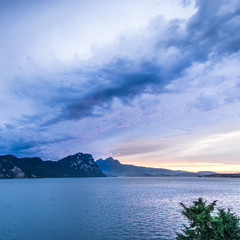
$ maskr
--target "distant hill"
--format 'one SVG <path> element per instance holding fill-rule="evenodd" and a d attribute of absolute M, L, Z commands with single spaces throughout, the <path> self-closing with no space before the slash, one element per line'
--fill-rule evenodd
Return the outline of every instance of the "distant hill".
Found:
<path fill-rule="evenodd" d="M 203 177 L 218 177 L 233 178 L 240 178 L 240 173 L 228 174 L 224 174 L 215 173 L 211 174 L 203 175 Z"/>
<path fill-rule="evenodd" d="M 196 173 L 184 171 L 180 171 L 180 170 L 176 171 L 162 168 L 154 168 L 137 166 L 125 164 L 121 164 L 118 160 L 116 160 L 111 157 L 108 158 L 104 160 L 102 159 L 97 159 L 96 163 L 105 175 L 110 176 L 119 176 L 140 177 L 147 176 L 151 177 L 170 176 L 200 176 L 210 174 L 214 174 L 214 172 L 202 172 Z"/>
<path fill-rule="evenodd" d="M 31 158 L 18 158 L 12 155 L 8 155 L 0 156 L 0 178 L 24 178 L 47 177 L 51 178 L 56 177 L 101 177 L 105 176 L 99 168 L 90 154 L 77 153 L 77 154 L 66 157 L 58 161 L 44 161 L 37 157 Z"/>

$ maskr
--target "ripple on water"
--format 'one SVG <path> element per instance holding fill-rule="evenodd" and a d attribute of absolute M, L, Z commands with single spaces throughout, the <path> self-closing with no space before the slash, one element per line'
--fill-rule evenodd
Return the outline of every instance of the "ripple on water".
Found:
<path fill-rule="evenodd" d="M 52 240 L 56 239 L 61 240 L 69 239 L 74 240 L 85 239 L 108 240 L 130 239 L 143 240 L 147 239 L 170 240 L 175 239 L 176 233 L 180 229 L 185 220 L 181 215 L 181 208 L 178 202 L 190 203 L 200 197 L 210 201 L 219 200 L 218 206 L 232 208 L 234 212 L 240 215 L 240 179 L 182 178 L 93 178 L 85 179 L 81 178 L 63 179 L 25 179 L 0 181 L 0 240 L 20 239 L 29 240 Z"/>

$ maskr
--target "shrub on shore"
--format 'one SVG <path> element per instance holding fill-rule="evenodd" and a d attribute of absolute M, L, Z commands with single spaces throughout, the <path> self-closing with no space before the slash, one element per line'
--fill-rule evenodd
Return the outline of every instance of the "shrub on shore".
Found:
<path fill-rule="evenodd" d="M 188 207 L 185 204 L 181 203 L 180 204 L 183 208 L 182 214 L 188 219 L 189 226 L 185 225 L 181 233 L 177 233 L 177 240 L 240 240 L 240 224 L 239 226 L 240 221 L 239 217 L 233 213 L 228 208 L 227 212 L 225 209 L 219 208 L 216 211 L 215 208 L 217 201 L 213 201 L 213 202 L 209 204 L 201 198 L 200 198 L 192 203 L 194 204 Z"/>

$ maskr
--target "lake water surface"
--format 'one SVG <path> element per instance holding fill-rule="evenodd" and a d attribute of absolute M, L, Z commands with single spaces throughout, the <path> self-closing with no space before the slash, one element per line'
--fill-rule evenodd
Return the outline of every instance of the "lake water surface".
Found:
<path fill-rule="evenodd" d="M 148 239 L 175 239 L 175 232 L 179 230 L 184 222 L 181 213 L 179 202 L 188 204 L 200 197 L 210 201 L 219 200 L 218 206 L 230 208 L 236 213 L 240 215 L 240 179 L 212 178 L 185 178 L 163 177 L 161 178 L 70 178 L 48 179 L 22 179 L 0 180 L 0 240 L 74 240 L 89 239 L 114 240 L 131 239 L 135 240 Z"/>

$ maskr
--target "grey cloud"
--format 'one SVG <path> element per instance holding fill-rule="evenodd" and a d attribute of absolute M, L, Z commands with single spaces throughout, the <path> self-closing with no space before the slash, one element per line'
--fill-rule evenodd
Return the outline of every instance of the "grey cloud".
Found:
<path fill-rule="evenodd" d="M 54 76 L 41 76 L 36 87 L 36 83 L 22 84 L 20 79 L 16 92 L 49 106 L 55 112 L 55 116 L 51 120 L 47 120 L 41 125 L 45 126 L 57 123 L 61 121 L 76 119 L 81 119 L 87 117 L 99 117 L 99 110 L 98 114 L 94 113 L 95 106 L 110 110 L 112 101 L 115 97 L 120 99 L 127 104 L 136 96 L 145 92 L 156 93 L 167 92 L 166 86 L 174 80 L 182 76 L 187 69 L 194 63 L 199 62 L 204 62 L 209 60 L 216 61 L 229 54 L 239 51 L 240 47 L 240 21 L 238 21 L 240 14 L 240 8 L 228 7 L 225 13 L 222 9 L 226 4 L 235 6 L 236 1 L 207 1 L 204 0 L 195 2 L 199 10 L 186 22 L 186 29 L 182 28 L 183 21 L 178 19 L 170 21 L 165 28 L 160 34 L 156 21 L 148 26 L 145 31 L 154 31 L 152 44 L 155 44 L 149 54 L 152 56 L 147 61 L 143 56 L 139 59 L 119 58 L 116 56 L 107 63 L 95 70 L 82 69 L 59 73 Z M 171 48 L 175 48 L 178 53 L 169 60 L 167 56 L 163 54 Z M 74 86 L 63 84 L 69 78 L 74 79 Z M 48 84 L 48 78 L 59 78 L 59 81 L 54 80 L 55 85 Z M 171 62 L 169 67 L 164 66 L 164 60 Z M 82 79 L 88 79 L 83 84 Z M 123 47 L 120 42 L 119 49 Z M 163 60 L 160 64 L 158 59 Z"/>
<path fill-rule="evenodd" d="M 170 22 L 161 36 L 158 35 L 156 27 L 155 40 L 156 43 L 155 50 L 152 54 L 152 61 L 145 62 L 143 58 L 136 62 L 123 59 L 116 59 L 104 66 L 96 72 L 91 73 L 91 79 L 92 86 L 86 91 L 87 93 L 68 102 L 62 110 L 62 114 L 53 120 L 53 123 L 68 119 L 80 119 L 89 116 L 94 116 L 94 106 L 107 106 L 110 108 L 112 99 L 116 97 L 125 100 L 132 98 L 147 91 L 151 91 L 153 93 L 166 91 L 165 86 L 173 80 L 179 77 L 195 62 L 216 61 L 227 55 L 234 53 L 240 50 L 240 21 L 238 21 L 240 16 L 240 8 L 227 8 L 226 12 L 222 12 L 223 7 L 227 4 L 235 6 L 236 1 L 197 1 L 198 10 L 196 14 L 190 18 L 186 24 L 186 30 L 181 28 L 182 21 L 177 19 Z M 166 69 L 162 65 L 157 63 L 157 59 L 162 57 L 158 55 L 171 47 L 177 48 L 180 54 L 171 67 Z M 108 84 L 104 86 L 101 85 L 101 77 L 108 79 Z"/>

